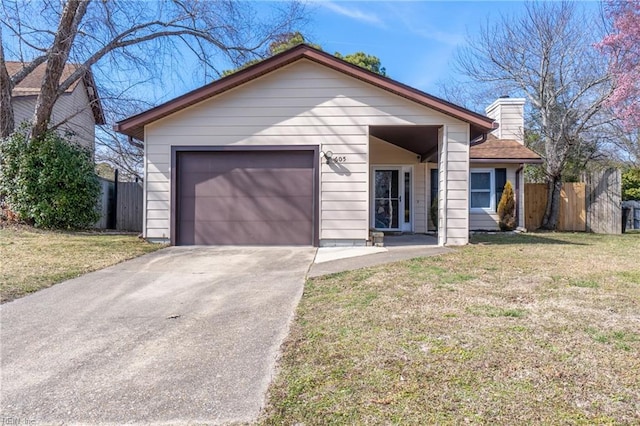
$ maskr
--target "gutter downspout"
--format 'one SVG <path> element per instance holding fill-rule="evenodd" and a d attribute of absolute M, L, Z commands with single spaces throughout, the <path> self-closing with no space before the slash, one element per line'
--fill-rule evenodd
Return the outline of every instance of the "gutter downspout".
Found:
<path fill-rule="evenodd" d="M 128 142 L 133 146 L 140 149 L 144 149 L 144 144 L 136 141 L 134 139 L 132 136 L 128 136 Z"/>
<path fill-rule="evenodd" d="M 488 134 L 489 133 L 482 133 L 481 135 L 470 141 L 470 146 L 474 146 L 485 142 L 487 140 Z"/>

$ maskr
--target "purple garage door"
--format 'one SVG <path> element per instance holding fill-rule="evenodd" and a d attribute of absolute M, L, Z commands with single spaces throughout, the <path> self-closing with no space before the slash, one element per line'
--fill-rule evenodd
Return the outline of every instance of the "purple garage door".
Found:
<path fill-rule="evenodd" d="M 176 245 L 313 245 L 314 177 L 314 151 L 225 151 L 177 152 L 177 222 Z"/>

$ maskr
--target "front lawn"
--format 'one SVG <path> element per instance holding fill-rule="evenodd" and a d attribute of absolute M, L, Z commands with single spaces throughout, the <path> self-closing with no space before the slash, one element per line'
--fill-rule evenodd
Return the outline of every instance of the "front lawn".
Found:
<path fill-rule="evenodd" d="M 602 236 L 597 234 L 475 235 L 473 244 L 448 254 L 318 278 L 308 281 L 280 362 L 280 370 L 269 391 L 269 401 L 262 423 L 271 424 L 636 424 L 640 423 L 640 235 Z"/>
<path fill-rule="evenodd" d="M 3 303 L 36 291 L 67 279 L 79 276 L 161 248 L 163 246 L 151 244 L 139 239 L 134 235 L 119 235 L 100 233 L 71 233 L 46 231 L 25 227 L 0 228 L 0 298 Z"/>

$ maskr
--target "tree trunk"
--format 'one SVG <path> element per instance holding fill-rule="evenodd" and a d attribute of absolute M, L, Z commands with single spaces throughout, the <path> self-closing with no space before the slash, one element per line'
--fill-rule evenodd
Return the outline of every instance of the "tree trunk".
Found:
<path fill-rule="evenodd" d="M 39 95 L 37 99 L 32 123 L 31 138 L 37 139 L 44 134 L 48 128 L 54 105 L 59 96 L 60 80 L 65 66 L 82 17 L 86 11 L 89 1 L 69 0 L 64 7 L 54 41 L 49 52 L 44 76 Z"/>
<path fill-rule="evenodd" d="M 15 125 L 15 121 L 11 97 L 12 89 L 11 81 L 6 67 L 4 55 L 4 48 L 2 42 L 2 33 L 0 27 L 0 138 L 8 136 L 13 132 Z"/>
<path fill-rule="evenodd" d="M 562 187 L 562 181 L 561 176 L 549 176 L 547 182 L 547 203 L 543 219 L 541 228 L 547 230 L 556 230 L 559 216 L 560 204 L 560 195 Z"/>

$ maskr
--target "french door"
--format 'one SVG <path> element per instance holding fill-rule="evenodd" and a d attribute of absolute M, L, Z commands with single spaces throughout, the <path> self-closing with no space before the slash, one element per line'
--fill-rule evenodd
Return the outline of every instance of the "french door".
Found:
<path fill-rule="evenodd" d="M 412 175 L 410 167 L 377 167 L 373 168 L 372 209 L 372 223 L 374 228 L 379 230 L 402 231 L 412 231 Z"/>

